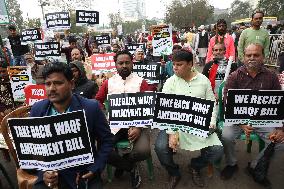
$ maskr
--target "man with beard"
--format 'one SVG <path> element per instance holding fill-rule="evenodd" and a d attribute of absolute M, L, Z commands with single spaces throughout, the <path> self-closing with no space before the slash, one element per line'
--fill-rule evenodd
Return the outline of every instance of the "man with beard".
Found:
<path fill-rule="evenodd" d="M 245 48 L 244 57 L 244 65 L 231 74 L 228 78 L 226 84 L 224 88 L 224 103 L 226 103 L 228 89 L 242 89 L 265 90 L 281 90 L 280 84 L 276 74 L 265 68 L 264 63 L 264 51 L 263 47 L 259 44 L 250 44 Z M 234 125 L 224 127 L 222 133 L 222 138 L 223 142 L 226 161 L 227 166 L 222 170 L 221 174 L 221 178 L 225 180 L 229 180 L 238 169 L 237 160 L 235 152 L 235 141 L 241 134 L 243 132 L 248 136 L 253 132 L 257 134 L 266 144 L 266 145 L 270 143 L 268 136 L 277 133 L 277 135 L 282 137 L 278 138 L 279 141 L 283 141 L 283 127 L 276 130 L 271 127 L 253 127 L 249 125 Z M 275 155 L 280 152 L 282 152 L 284 148 L 283 144 L 276 144 L 275 149 Z M 262 151 L 257 158 L 248 167 L 248 169 L 252 169 L 256 166 L 258 159 L 261 157 Z M 266 177 L 260 184 L 267 186 L 271 183 L 269 181 Z"/>
<path fill-rule="evenodd" d="M 24 56 L 27 66 L 31 67 L 31 71 L 33 83 L 40 84 L 44 84 L 44 79 L 42 74 L 44 66 L 44 65 L 37 64 L 34 59 L 34 56 L 30 53 L 26 53 Z"/>
<path fill-rule="evenodd" d="M 101 174 L 106 164 L 107 158 L 113 147 L 113 136 L 110 131 L 106 118 L 101 110 L 97 101 L 84 98 L 79 95 L 73 94 L 72 91 L 74 84 L 72 72 L 69 66 L 60 62 L 56 62 L 45 65 L 43 72 L 45 83 L 46 92 L 48 99 L 43 100 L 34 104 L 30 113 L 30 117 L 39 117 L 57 115 L 68 112 L 83 110 L 85 111 L 85 116 L 91 143 L 92 150 L 94 157 L 94 163 L 78 167 L 70 168 L 57 171 L 38 171 L 37 174 L 38 178 L 33 187 L 33 189 L 49 189 L 47 188 L 70 189 L 86 188 L 93 189 L 102 189 L 103 186 L 101 178 Z M 87 186 L 78 187 L 77 183 L 85 183 Z M 99 142 L 100 146 L 99 148 L 95 147 L 97 142 Z"/>
<path fill-rule="evenodd" d="M 80 61 L 74 61 L 70 63 L 70 66 L 73 73 L 73 77 L 75 84 L 75 86 L 73 90 L 73 93 L 78 94 L 86 98 L 90 99 L 95 98 L 95 96 L 98 90 L 98 85 L 94 82 L 88 79 L 87 80 L 86 73 L 83 63 Z"/>
<path fill-rule="evenodd" d="M 207 54 L 206 63 L 213 60 L 213 53 L 212 51 L 215 44 L 219 43 L 224 44 L 224 45 L 226 49 L 225 55 L 226 59 L 229 59 L 229 57 L 232 57 L 232 59 L 235 59 L 235 53 L 234 40 L 232 36 L 228 33 L 227 32 L 227 25 L 225 20 L 223 19 L 219 19 L 217 22 L 216 31 L 216 35 L 210 39 L 208 50 Z"/>
<path fill-rule="evenodd" d="M 260 11 L 256 11 L 256 12 L 252 14 L 252 18 L 251 23 L 252 27 L 246 29 L 241 33 L 238 45 L 238 56 L 241 61 L 243 60 L 244 56 L 244 50 L 249 44 L 256 43 L 261 44 L 264 48 L 264 54 L 266 59 L 269 55 L 269 44 L 270 46 L 269 34 L 267 31 L 267 30 L 260 28 L 261 25 L 263 21 L 264 13 Z"/>
<path fill-rule="evenodd" d="M 220 44 L 218 43 L 214 45 L 213 52 L 213 61 L 208 62 L 205 66 L 202 73 L 204 75 L 209 79 L 211 83 L 212 89 L 216 97 L 217 97 L 219 87 L 225 78 L 227 78 L 228 74 L 236 70 L 237 68 L 237 64 L 233 63 L 233 64 L 228 65 L 228 61 L 225 57 L 225 52 L 226 50 L 224 44 Z M 227 69 L 230 69 L 230 71 L 227 71 Z"/>
<path fill-rule="evenodd" d="M 130 171 L 132 188 L 134 189 L 138 188 L 141 183 L 141 179 L 138 168 L 137 162 L 145 160 L 149 157 L 151 153 L 150 148 L 150 140 L 149 129 L 144 129 L 136 127 L 131 127 L 128 129 L 121 129 L 115 134 L 114 141 L 116 143 L 119 141 L 127 139 L 134 145 L 130 153 L 127 153 L 121 156 L 115 151 L 112 152 L 109 158 L 108 163 L 116 167 L 115 175 L 117 178 L 121 177 L 124 171 Z M 132 56 L 127 50 L 117 52 L 114 58 L 115 63 L 118 74 L 113 76 L 104 82 L 97 93 L 96 98 L 102 105 L 106 99 L 108 94 L 134 93 L 139 92 L 143 92 L 148 90 L 148 85 L 146 81 L 135 73 L 132 72 L 133 68 Z"/>

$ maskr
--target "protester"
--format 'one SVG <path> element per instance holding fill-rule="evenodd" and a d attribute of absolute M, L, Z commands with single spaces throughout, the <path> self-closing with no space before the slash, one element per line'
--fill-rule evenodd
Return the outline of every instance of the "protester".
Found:
<path fill-rule="evenodd" d="M 197 64 L 201 65 L 199 66 L 203 66 L 205 65 L 205 61 L 208 47 L 209 39 L 209 34 L 206 32 L 204 24 L 199 27 L 199 32 L 200 33 L 196 34 L 195 43 L 195 50 L 196 54 L 198 57 L 199 62 Z"/>
<path fill-rule="evenodd" d="M 31 67 L 31 70 L 33 83 L 38 84 L 44 84 L 44 79 L 42 74 L 44 66 L 44 65 L 37 64 L 34 59 L 33 55 L 30 53 L 26 53 L 24 56 L 27 66 Z"/>
<path fill-rule="evenodd" d="M 259 44 L 250 44 L 245 48 L 244 57 L 244 65 L 231 74 L 227 80 L 224 90 L 224 103 L 226 103 L 228 89 L 242 89 L 265 90 L 281 90 L 280 84 L 276 74 L 265 68 L 264 64 L 264 60 L 263 47 Z M 224 127 L 222 133 L 222 138 L 223 142 L 226 161 L 226 167 L 222 170 L 221 175 L 221 179 L 227 180 L 231 178 L 238 169 L 237 159 L 235 152 L 235 141 L 242 132 L 245 132 L 246 136 L 248 136 L 253 132 L 257 134 L 266 144 L 269 144 L 269 139 L 266 137 L 272 132 L 274 132 L 274 128 L 268 127 L 257 127 L 255 128 L 249 125 L 235 125 Z M 262 153 L 251 163 L 249 168 L 253 169 Z M 270 184 L 269 180 L 266 177 L 260 184 L 265 186 L 269 186 Z M 283 149 L 283 144 L 277 146 Z"/>
<path fill-rule="evenodd" d="M 29 48 L 28 45 L 21 45 L 21 37 L 18 33 L 17 35 L 16 27 L 14 25 L 10 25 L 8 28 L 9 32 L 9 37 L 8 35 L 9 42 L 11 46 L 12 52 L 14 57 L 13 58 L 14 60 L 12 65 L 15 66 L 25 66 L 26 64 L 24 58 L 24 54 L 29 52 Z"/>
<path fill-rule="evenodd" d="M 261 44 L 264 48 L 264 52 L 265 58 L 268 58 L 269 54 L 269 47 L 270 43 L 269 34 L 266 29 L 260 28 L 262 24 L 264 15 L 264 13 L 260 11 L 257 11 L 253 13 L 251 19 L 251 23 L 252 27 L 246 29 L 241 33 L 238 46 L 238 55 L 240 60 L 243 60 L 244 56 L 244 50 L 249 44 L 256 43 Z"/>
<path fill-rule="evenodd" d="M 213 52 L 213 61 L 208 62 L 205 66 L 202 73 L 204 75 L 209 79 L 211 83 L 212 89 L 214 93 L 218 100 L 218 95 L 217 97 L 219 87 L 220 85 L 224 80 L 224 79 L 228 77 L 228 73 L 229 74 L 237 69 L 237 64 L 233 63 L 233 64 L 228 65 L 228 61 L 225 57 L 225 52 L 226 50 L 224 44 L 220 44 L 218 43 L 214 45 Z"/>
<path fill-rule="evenodd" d="M 121 48 L 120 47 L 118 44 L 113 44 L 112 47 L 112 52 L 117 53 L 119 51 L 120 51 Z"/>
<path fill-rule="evenodd" d="M 179 140 L 179 148 L 192 151 L 197 150 L 201 150 L 201 155 L 195 158 L 192 158 L 189 168 L 194 184 L 200 187 L 204 187 L 204 182 L 200 170 L 221 157 L 223 153 L 222 145 L 216 133 L 214 133 L 207 138 L 204 138 L 180 131 L 175 132 L 171 130 L 166 131 L 161 129 L 156 139 L 155 148 L 156 153 L 161 164 L 167 171 L 170 177 L 168 185 L 168 188 L 172 189 L 176 187 L 181 177 L 178 165 L 173 160 L 173 152 L 177 149 Z M 173 54 L 173 64 L 175 75 L 168 79 L 165 84 L 162 92 L 164 93 L 182 95 L 197 97 L 215 101 L 215 98 L 210 85 L 210 81 L 203 75 L 197 72 L 193 67 L 193 57 L 192 53 L 185 50 L 180 50 Z M 211 129 L 215 129 L 216 121 L 216 113 L 214 109 L 212 116 L 210 126 Z"/>
<path fill-rule="evenodd" d="M 70 63 L 70 66 L 73 73 L 73 77 L 75 84 L 73 91 L 74 94 L 77 94 L 89 99 L 95 98 L 95 96 L 98 90 L 98 86 L 97 83 L 94 82 L 88 79 L 87 80 L 86 73 L 83 63 L 80 61 L 74 61 Z"/>
<path fill-rule="evenodd" d="M 224 19 L 220 19 L 217 21 L 216 28 L 216 35 L 210 39 L 208 50 L 207 54 L 206 63 L 213 60 L 213 53 L 212 51 L 215 44 L 220 43 L 225 45 L 226 51 L 225 55 L 226 59 L 229 59 L 229 57 L 232 57 L 233 61 L 235 58 L 235 53 L 234 40 L 232 36 L 228 33 L 227 32 L 227 24 L 225 20 Z"/>
<path fill-rule="evenodd" d="M 74 61 L 82 61 L 82 58 L 83 56 L 78 48 L 73 48 L 71 52 L 71 60 Z"/>
<path fill-rule="evenodd" d="M 141 183 L 141 179 L 138 168 L 137 163 L 138 162 L 145 160 L 150 157 L 150 141 L 149 130 L 136 127 L 131 127 L 128 129 L 120 129 L 115 135 L 114 139 L 115 143 L 119 141 L 124 139 L 128 139 L 133 144 L 133 148 L 130 153 L 120 156 L 117 151 L 113 151 L 109 158 L 108 163 L 116 167 L 115 176 L 117 177 L 121 177 L 124 171 L 130 171 L 132 188 L 137 189 Z M 116 68 L 118 73 L 104 82 L 97 93 L 96 98 L 102 105 L 106 99 L 108 94 L 115 94 L 128 93 L 143 92 L 148 90 L 148 86 L 147 82 L 136 74 L 132 72 L 133 68 L 132 55 L 128 51 L 124 50 L 119 52 L 114 56 L 114 60 L 116 64 Z"/>
<path fill-rule="evenodd" d="M 87 182 L 88 188 L 97 189 L 103 188 L 100 175 L 104 169 L 108 155 L 112 149 L 113 145 L 113 137 L 111 133 L 105 117 L 99 106 L 98 102 L 80 97 L 81 96 L 72 93 L 72 87 L 74 86 L 72 70 L 65 64 L 57 62 L 45 65 L 43 72 L 43 76 L 45 80 L 46 91 L 48 99 L 35 103 L 32 108 L 30 113 L 30 117 L 40 117 L 61 114 L 65 112 L 70 112 L 80 110 L 85 110 L 86 118 L 95 163 L 75 168 L 70 168 L 58 171 L 38 171 L 37 176 L 39 177 L 33 187 L 34 189 L 55 188 L 55 186 L 59 186 L 59 188 L 64 188 L 77 189 L 77 172 L 80 176 L 80 180 L 82 179 Z M 96 147 L 96 141 L 99 141 L 100 145 L 99 151 Z"/>

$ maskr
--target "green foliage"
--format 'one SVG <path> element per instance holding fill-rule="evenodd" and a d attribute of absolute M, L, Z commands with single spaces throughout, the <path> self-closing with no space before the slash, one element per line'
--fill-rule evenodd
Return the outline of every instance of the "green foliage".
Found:
<path fill-rule="evenodd" d="M 25 29 L 32 28 L 40 28 L 41 27 L 41 23 L 40 18 L 32 18 L 34 19 L 29 19 L 26 21 L 24 21 L 24 25 L 23 23 Z"/>
<path fill-rule="evenodd" d="M 172 23 L 174 27 L 178 28 L 179 29 L 190 26 L 191 28 L 194 24 L 195 26 L 199 26 L 202 24 L 208 24 L 210 19 L 213 15 L 214 9 L 215 8 L 209 5 L 207 0 L 174 0 L 167 8 L 165 21 L 168 23 Z"/>
<path fill-rule="evenodd" d="M 118 25 L 122 23 L 122 19 L 119 13 L 112 13 L 108 15 L 108 16 L 110 20 L 110 25 L 112 29 L 116 30 Z"/>
<path fill-rule="evenodd" d="M 18 29 L 18 30 L 22 30 L 23 28 L 23 22 L 22 11 L 20 10 L 20 6 L 17 0 L 5 0 L 10 21 L 13 25 L 14 23 Z"/>
<path fill-rule="evenodd" d="M 245 18 L 249 18 L 253 11 L 253 9 L 250 4 L 249 1 L 244 1 L 244 2 L 239 0 L 235 0 L 231 5 L 231 9 L 230 14 L 231 19 L 234 20 Z"/>
<path fill-rule="evenodd" d="M 265 12 L 265 16 L 274 16 L 278 17 L 278 20 L 283 20 L 284 18 L 284 4 L 283 0 L 259 0 L 257 7 Z"/>

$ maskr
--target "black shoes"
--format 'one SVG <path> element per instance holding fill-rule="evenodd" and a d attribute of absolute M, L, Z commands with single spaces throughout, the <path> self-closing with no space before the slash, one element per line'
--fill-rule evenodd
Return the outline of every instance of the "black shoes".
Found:
<path fill-rule="evenodd" d="M 235 173 L 238 171 L 238 166 L 237 164 L 233 166 L 231 166 L 227 165 L 221 172 L 221 179 L 224 180 L 229 180 L 234 174 Z"/>
<path fill-rule="evenodd" d="M 130 173 L 131 179 L 131 184 L 133 189 L 136 189 L 140 186 L 141 182 L 141 177 L 139 172 L 139 168 L 138 165 L 135 165 L 133 169 L 132 169 Z"/>
<path fill-rule="evenodd" d="M 169 181 L 169 189 L 174 189 L 177 185 L 179 182 L 181 178 L 181 176 L 170 176 Z"/>
<path fill-rule="evenodd" d="M 255 177 L 254 173 L 254 169 L 250 167 L 250 163 L 248 163 L 248 167 L 247 165 L 245 172 L 254 179 L 255 182 L 261 185 L 267 189 L 271 189 L 271 182 L 266 178 L 265 178 L 261 180 L 257 180 Z"/>
<path fill-rule="evenodd" d="M 202 177 L 200 171 L 194 169 L 190 167 L 189 167 L 191 175 L 192 175 L 192 179 L 194 184 L 199 187 L 204 187 L 205 185 L 204 179 Z"/>

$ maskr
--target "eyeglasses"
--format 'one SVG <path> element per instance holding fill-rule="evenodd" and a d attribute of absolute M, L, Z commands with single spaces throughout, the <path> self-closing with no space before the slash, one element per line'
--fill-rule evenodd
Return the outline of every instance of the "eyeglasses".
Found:
<path fill-rule="evenodd" d="M 212 51 L 218 52 L 219 51 L 220 52 L 225 50 L 223 49 L 215 49 Z"/>

